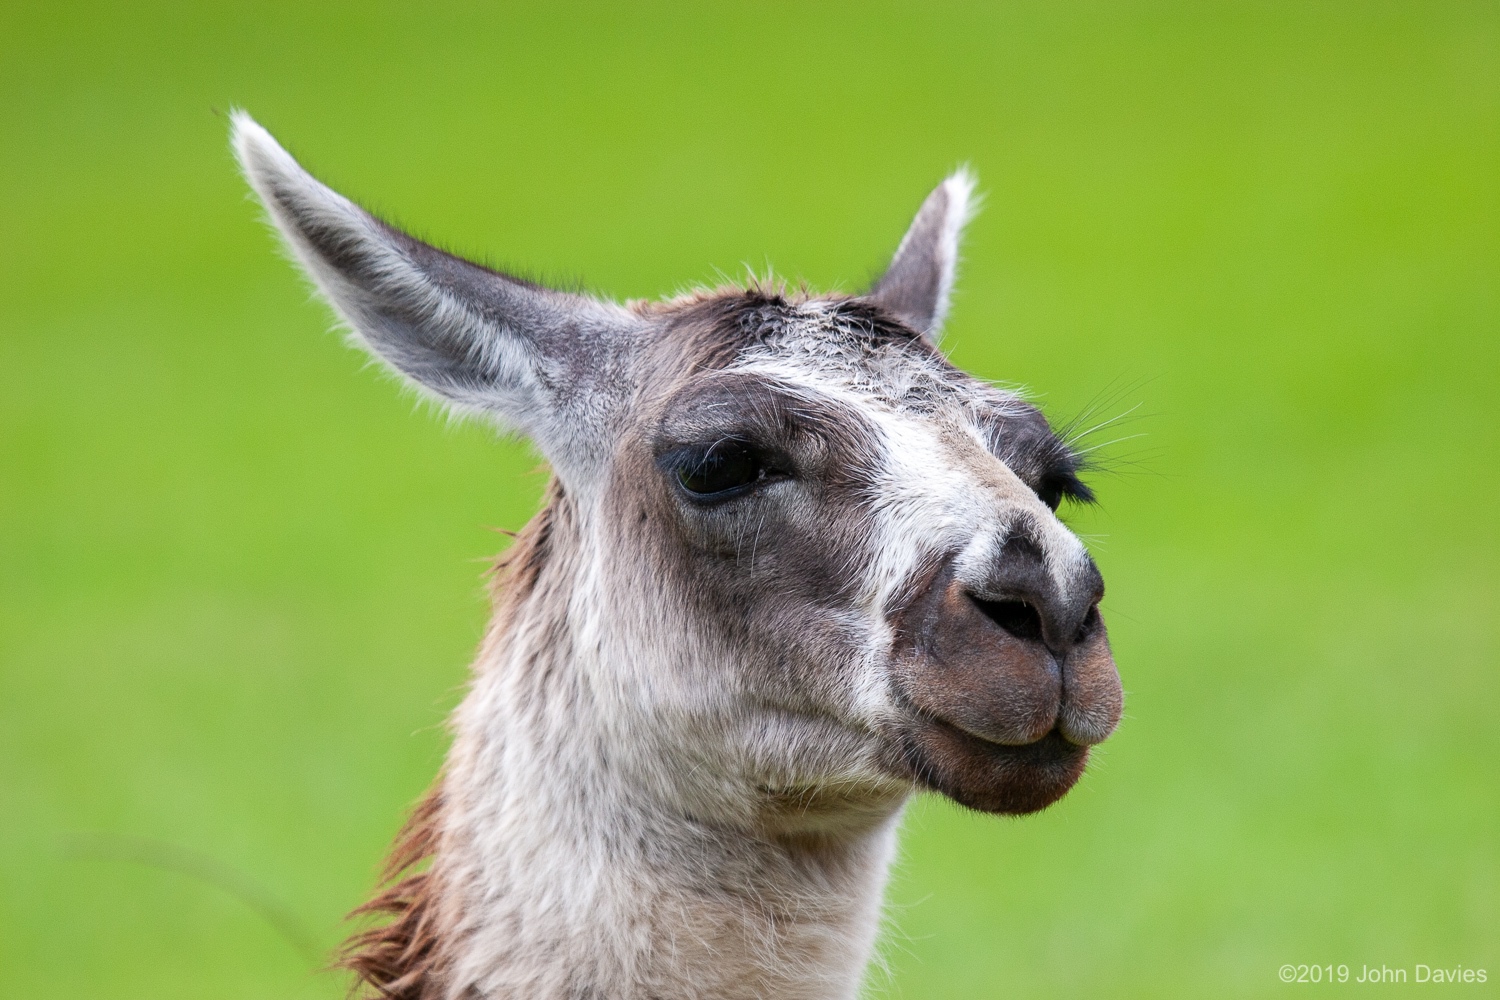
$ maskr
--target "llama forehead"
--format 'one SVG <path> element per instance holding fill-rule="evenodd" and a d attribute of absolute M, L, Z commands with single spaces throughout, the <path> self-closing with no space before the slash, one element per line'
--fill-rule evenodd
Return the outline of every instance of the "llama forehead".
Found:
<path fill-rule="evenodd" d="M 668 320 L 641 355 L 641 383 L 649 396 L 662 400 L 728 375 L 747 385 L 756 380 L 789 396 L 801 397 L 808 405 L 871 412 L 899 411 L 918 414 L 997 418 L 1029 408 L 1014 395 L 995 388 L 955 368 L 929 341 L 864 300 L 831 298 L 796 301 L 751 291 L 721 294 L 666 305 Z"/>
<path fill-rule="evenodd" d="M 972 389 L 972 380 L 954 368 L 924 339 L 858 300 L 815 300 L 792 307 L 778 322 L 767 324 L 758 337 L 744 348 L 730 370 L 752 373 L 856 406 L 929 412 L 966 395 Z"/>

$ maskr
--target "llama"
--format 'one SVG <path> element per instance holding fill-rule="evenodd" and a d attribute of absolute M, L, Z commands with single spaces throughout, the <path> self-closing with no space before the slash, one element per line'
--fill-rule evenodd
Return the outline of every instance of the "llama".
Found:
<path fill-rule="evenodd" d="M 232 142 L 242 170 L 291 252 L 363 348 L 446 407 L 528 437 L 553 469 L 546 503 L 500 561 L 494 609 L 439 777 L 396 841 L 384 890 L 357 912 L 385 920 L 350 939 L 340 960 L 376 995 L 392 998 L 848 998 L 857 995 L 877 934 L 884 883 L 903 805 L 916 790 L 933 790 L 977 811 L 1020 815 L 1047 807 L 1078 781 L 1090 752 L 1119 722 L 1123 696 L 1098 607 L 1104 582 L 1081 542 L 1055 516 L 1062 499 L 1091 500 L 1075 456 L 1032 404 L 954 368 L 937 348 L 974 183 L 965 171 L 945 179 L 924 202 L 885 272 L 865 295 L 790 295 L 762 284 L 626 305 L 550 289 L 467 262 L 404 234 L 318 182 L 245 113 L 235 113 Z"/>

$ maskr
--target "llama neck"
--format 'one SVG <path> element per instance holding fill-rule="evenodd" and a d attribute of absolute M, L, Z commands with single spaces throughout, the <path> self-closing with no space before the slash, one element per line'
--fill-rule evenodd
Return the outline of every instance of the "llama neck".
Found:
<path fill-rule="evenodd" d="M 455 719 L 455 742 L 444 773 L 433 871 L 443 996 L 549 998 L 678 997 L 835 998 L 855 996 L 872 949 L 901 798 L 886 798 L 853 820 L 802 835 L 776 835 L 750 824 L 697 817 L 663 775 L 691 772 L 689 761 L 642 767 L 662 751 L 621 719 L 619 707 L 600 698 L 595 679 L 607 671 L 576 653 L 584 644 L 566 622 L 570 580 L 548 594 L 550 567 L 536 579 L 511 581 L 534 590 L 493 633 L 477 665 L 475 683 Z"/>
<path fill-rule="evenodd" d="M 527 675 L 545 675 L 554 687 L 547 695 L 517 690 L 510 664 L 482 674 L 460 715 L 460 729 L 443 783 L 444 814 L 434 869 L 450 917 L 445 979 L 452 997 L 473 986 L 479 996 L 539 998 L 608 997 L 854 997 L 873 944 L 896 822 L 894 808 L 863 828 L 835 836 L 771 837 L 697 821 L 666 805 L 653 791 L 635 786 L 577 687 L 566 680 L 568 665 L 531 663 Z"/>

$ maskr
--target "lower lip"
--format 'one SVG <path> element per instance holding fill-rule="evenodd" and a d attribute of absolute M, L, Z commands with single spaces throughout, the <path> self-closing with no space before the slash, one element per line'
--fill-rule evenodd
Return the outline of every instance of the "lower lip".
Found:
<path fill-rule="evenodd" d="M 989 743 L 939 719 L 927 718 L 904 727 L 901 739 L 904 762 L 916 781 L 971 808 L 990 813 L 1023 814 L 1038 811 L 1057 801 L 1075 784 L 1083 772 L 1088 758 L 1088 749 L 1068 742 L 1056 729 L 1032 744 L 1012 746 Z"/>

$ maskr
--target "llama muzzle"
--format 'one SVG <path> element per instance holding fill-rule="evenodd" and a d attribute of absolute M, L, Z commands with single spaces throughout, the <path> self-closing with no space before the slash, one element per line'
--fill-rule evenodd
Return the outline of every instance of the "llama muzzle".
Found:
<path fill-rule="evenodd" d="M 1120 719 L 1123 695 L 1098 603 L 1104 589 L 1096 567 L 1088 561 L 1060 584 L 1048 571 L 1037 547 L 1021 539 L 1007 543 L 992 571 L 979 581 L 961 579 L 952 559 L 938 570 L 929 586 L 897 616 L 896 695 L 909 717 L 900 727 L 901 762 L 918 781 L 975 808 L 995 812 L 1030 812 L 1054 802 L 1081 777 L 1090 747 L 1108 737 Z"/>

